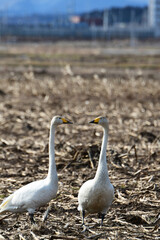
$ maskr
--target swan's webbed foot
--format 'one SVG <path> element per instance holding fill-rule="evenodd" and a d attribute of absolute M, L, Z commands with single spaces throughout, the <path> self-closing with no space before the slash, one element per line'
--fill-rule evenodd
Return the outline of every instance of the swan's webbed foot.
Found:
<path fill-rule="evenodd" d="M 81 232 L 83 233 L 87 231 L 93 234 L 95 234 L 97 233 L 92 230 L 90 229 L 94 227 L 95 226 L 86 226 L 84 223 L 83 225 L 83 230 Z"/>
<path fill-rule="evenodd" d="M 83 233 L 87 231 L 88 229 L 89 231 L 89 227 L 88 227 L 84 224 L 82 224 L 83 230 L 81 232 Z"/>

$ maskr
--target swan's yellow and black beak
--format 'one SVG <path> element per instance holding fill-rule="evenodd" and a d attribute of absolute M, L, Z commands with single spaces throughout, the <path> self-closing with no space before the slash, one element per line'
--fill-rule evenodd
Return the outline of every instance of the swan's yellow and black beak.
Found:
<path fill-rule="evenodd" d="M 98 124 L 100 119 L 100 117 L 96 118 L 93 120 L 88 123 L 91 123 Z"/>
<path fill-rule="evenodd" d="M 63 122 L 63 124 L 74 124 L 72 122 L 65 119 L 66 118 L 61 118 Z"/>

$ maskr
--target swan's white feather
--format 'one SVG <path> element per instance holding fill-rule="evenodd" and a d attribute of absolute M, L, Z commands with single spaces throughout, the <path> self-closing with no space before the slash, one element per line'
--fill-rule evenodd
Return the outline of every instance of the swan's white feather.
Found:
<path fill-rule="evenodd" d="M 112 202 L 114 194 L 114 189 L 112 184 L 108 183 L 107 182 L 103 184 L 95 181 L 95 179 L 91 179 L 84 183 L 80 189 L 78 197 L 79 204 L 78 209 L 80 211 L 84 210 L 91 214 L 96 213 L 101 213 L 105 214 L 110 206 Z"/>

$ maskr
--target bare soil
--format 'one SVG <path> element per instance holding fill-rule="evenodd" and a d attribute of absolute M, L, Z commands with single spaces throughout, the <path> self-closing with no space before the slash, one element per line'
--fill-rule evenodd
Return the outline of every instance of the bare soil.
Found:
<path fill-rule="evenodd" d="M 20 187 L 37 179 L 42 179 L 46 176 L 48 168 L 48 141 L 50 122 L 54 115 L 62 115 L 73 121 L 74 125 L 57 127 L 55 143 L 56 155 L 56 162 L 59 180 L 59 190 L 56 198 L 50 202 L 51 210 L 46 223 L 42 225 L 42 217 L 47 207 L 38 209 L 35 215 L 36 226 L 31 226 L 27 213 L 16 216 L 0 215 L 0 239 L 122 239 L 159 239 L 160 234 L 159 225 L 160 187 L 160 63 L 160 54 L 150 54 L 147 48 L 143 49 L 143 54 L 139 54 L 139 48 L 133 53 L 125 51 L 117 54 L 106 51 L 104 46 L 96 46 L 83 43 L 76 43 L 24 44 L 8 44 L 0 47 L 0 183 L 0 201 Z M 90 125 L 87 122 L 100 115 L 107 116 L 109 120 L 109 140 L 106 152 L 110 179 L 115 189 L 115 196 L 114 201 L 105 218 L 103 227 L 99 226 L 100 220 L 97 215 L 91 215 L 85 218 L 87 224 L 91 226 L 90 230 L 82 234 L 81 218 L 77 208 L 78 204 L 77 199 L 78 191 L 83 182 L 94 177 L 97 167 L 102 137 L 102 128 Z"/>

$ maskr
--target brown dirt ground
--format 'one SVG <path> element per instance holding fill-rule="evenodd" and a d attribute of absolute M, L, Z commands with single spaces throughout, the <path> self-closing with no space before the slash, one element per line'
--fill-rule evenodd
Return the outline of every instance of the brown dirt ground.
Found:
<path fill-rule="evenodd" d="M 69 126 L 59 126 L 56 132 L 56 162 L 59 179 L 59 189 L 57 198 L 51 201 L 51 211 L 46 223 L 41 225 L 42 216 L 47 206 L 38 210 L 35 215 L 37 226 L 32 227 L 26 213 L 19 215 L 19 219 L 15 214 L 2 220 L 4 216 L 0 216 L 0 239 L 133 239 L 159 239 L 159 223 L 160 187 L 159 183 L 160 175 L 160 61 L 160 55 L 131 55 L 122 54 L 118 55 L 104 54 L 104 47 L 89 47 L 84 44 L 59 43 L 49 44 L 25 44 L 5 45 L 0 47 L 0 179 L 1 183 L 0 190 L 0 200 L 7 196 L 20 187 L 34 180 L 43 178 L 47 175 L 48 163 L 48 139 L 50 123 L 53 116 L 58 114 L 67 117 L 76 124 Z M 77 209 L 77 197 L 78 191 L 83 182 L 94 177 L 98 161 L 102 135 L 102 128 L 95 126 L 89 126 L 88 121 L 100 115 L 107 116 L 109 120 L 109 141 L 107 149 L 109 174 L 111 181 L 115 188 L 115 196 L 114 201 L 105 218 L 103 228 L 99 226 L 100 219 L 95 215 L 88 216 L 85 221 L 92 227 L 89 232 L 82 233 L 81 218 Z M 89 152 L 93 154 L 93 160 L 89 156 Z"/>

